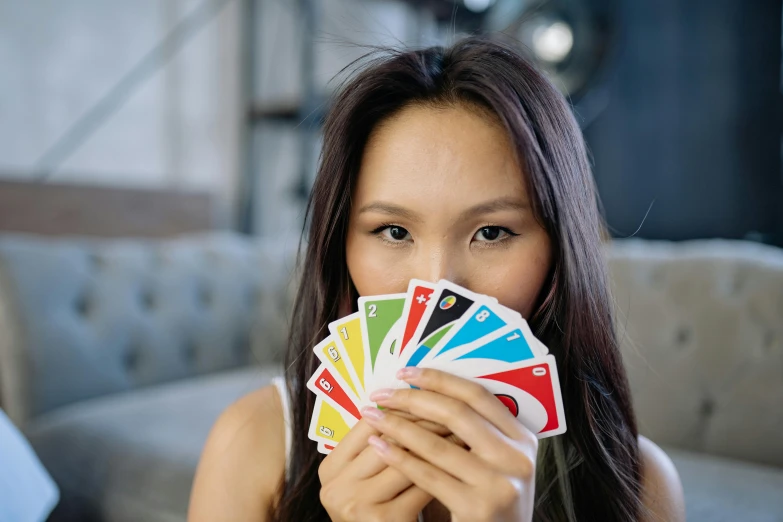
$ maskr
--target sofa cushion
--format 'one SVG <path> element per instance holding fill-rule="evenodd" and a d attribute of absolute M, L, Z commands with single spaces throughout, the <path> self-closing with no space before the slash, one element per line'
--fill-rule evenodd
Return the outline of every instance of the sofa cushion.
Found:
<path fill-rule="evenodd" d="M 61 408 L 36 419 L 26 429 L 27 436 L 62 490 L 62 501 L 51 520 L 103 520 L 107 522 L 164 522 L 185 520 L 192 481 L 198 461 L 209 431 L 219 415 L 228 405 L 243 395 L 268 384 L 272 376 L 281 374 L 281 368 L 275 367 L 253 367 L 200 377 L 103 398 L 93 399 Z"/>
<path fill-rule="evenodd" d="M 678 470 L 684 487 L 687 513 L 687 521 L 692 522 L 778 522 L 783 520 L 783 469 L 691 452 L 667 447 L 665 448 Z"/>
<path fill-rule="evenodd" d="M 193 476 L 209 430 L 221 412 L 232 402 L 251 391 L 267 385 L 272 376 L 281 373 L 278 367 L 244 369 L 191 379 L 64 407 L 42 417 L 28 427 L 27 436 L 63 490 L 63 500 L 53 516 L 52 521 L 66 520 L 120 522 L 143 520 L 151 522 L 181 522 L 185 520 Z M 685 491 L 688 520 L 692 522 L 733 521 L 763 522 L 783 519 L 783 470 L 666 447 L 680 474 Z"/>

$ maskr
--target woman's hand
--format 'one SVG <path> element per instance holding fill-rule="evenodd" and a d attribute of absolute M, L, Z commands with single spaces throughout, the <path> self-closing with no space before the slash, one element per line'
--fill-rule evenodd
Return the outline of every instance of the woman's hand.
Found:
<path fill-rule="evenodd" d="M 381 406 L 410 413 L 416 417 L 443 425 L 466 443 L 469 450 L 452 443 L 401 417 L 373 408 L 365 408 L 362 412 L 367 423 L 384 435 L 397 441 L 407 451 L 371 433 L 368 442 L 389 467 L 398 471 L 418 487 L 440 501 L 450 511 L 454 522 L 515 522 L 531 520 L 534 506 L 535 467 L 538 444 L 536 436 L 518 422 L 502 403 L 478 384 L 437 370 L 409 367 L 399 371 L 398 377 L 421 389 L 379 390 L 369 397 Z"/>
<path fill-rule="evenodd" d="M 419 512 L 432 500 L 432 495 L 415 486 L 402 472 L 388 466 L 367 443 L 369 437 L 382 435 L 362 419 L 349 432 L 335 449 L 324 459 L 319 468 L 319 477 L 322 485 L 320 499 L 331 519 L 336 522 L 365 521 L 395 521 L 408 522 L 415 521 Z M 411 415 L 401 412 L 390 412 L 389 415 L 398 415 L 436 437 L 446 437 L 450 433 L 442 426 L 426 421 L 420 421 Z M 387 438 L 389 444 L 394 442 Z"/>

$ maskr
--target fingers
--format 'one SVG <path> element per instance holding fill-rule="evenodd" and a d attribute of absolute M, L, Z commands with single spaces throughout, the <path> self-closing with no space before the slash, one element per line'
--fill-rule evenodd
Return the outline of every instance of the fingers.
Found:
<path fill-rule="evenodd" d="M 342 466 L 339 471 L 343 471 L 349 476 L 359 479 L 367 479 L 380 473 L 388 467 L 378 456 L 371 447 L 367 445 L 365 440 L 365 447 L 360 454 L 346 465 Z M 378 434 L 382 439 L 391 444 L 399 444 L 388 435 L 384 434 Z"/>
<path fill-rule="evenodd" d="M 397 469 L 388 466 L 377 454 L 375 450 L 371 449 L 375 458 L 379 460 L 383 466 L 383 470 L 374 476 L 366 480 L 363 489 L 368 500 L 377 503 L 390 502 L 413 485 L 412 481 Z"/>
<path fill-rule="evenodd" d="M 428 462 L 438 467 L 449 474 L 468 484 L 481 483 L 489 478 L 490 472 L 487 466 L 477 456 L 473 455 L 466 450 L 426 430 L 407 420 L 395 415 L 388 414 L 373 408 L 366 408 L 363 412 L 368 422 L 384 434 L 399 442 L 402 446 Z M 372 436 L 369 440 L 378 440 L 384 445 L 391 445 L 376 436 Z"/>
<path fill-rule="evenodd" d="M 365 421 L 360 420 L 324 459 L 318 469 L 319 478 L 322 485 L 329 482 L 337 475 L 349 467 L 351 472 L 365 476 L 371 476 L 386 467 L 371 451 L 357 464 L 356 459 L 367 447 L 367 438 L 371 435 L 379 435 L 381 434 Z"/>
<path fill-rule="evenodd" d="M 360 479 L 364 479 L 372 477 L 380 473 L 388 467 L 367 444 L 365 440 L 365 447 L 353 460 L 346 464 L 341 464 L 346 473 Z M 393 410 L 387 410 L 387 413 L 396 415 L 402 418 L 409 419 L 416 425 L 439 436 L 443 436 L 445 440 L 465 448 L 464 444 L 460 439 L 449 432 L 448 429 L 439 424 L 434 423 L 430 421 L 423 421 L 410 414 Z M 400 444 L 389 434 L 382 434 L 375 429 L 373 433 L 381 436 L 384 440 L 392 444 Z"/>
<path fill-rule="evenodd" d="M 387 413 L 393 413 L 401 417 L 411 421 L 427 430 L 440 436 L 461 447 L 467 447 L 466 443 L 459 437 L 453 433 L 446 427 L 441 424 L 417 417 L 416 416 L 404 411 L 391 409 L 387 409 Z"/>
<path fill-rule="evenodd" d="M 377 435 L 378 433 L 374 428 L 363 420 L 359 420 L 357 424 L 353 426 L 341 441 L 337 444 L 328 457 L 333 457 L 332 460 L 336 462 L 346 463 L 352 460 L 367 447 L 366 440 L 371 435 Z"/>
<path fill-rule="evenodd" d="M 414 377 L 406 379 L 421 389 L 380 390 L 371 397 L 381 406 L 410 413 L 417 417 L 442 424 L 467 443 L 471 450 L 495 468 L 511 475 L 521 477 L 529 476 L 535 465 L 538 442 L 536 436 L 521 424 L 496 397 L 478 384 L 459 377 L 431 369 L 406 368 L 413 371 Z M 381 430 L 394 439 L 394 434 Z M 377 424 L 367 420 L 377 428 Z"/>
<path fill-rule="evenodd" d="M 387 409 L 387 413 L 393 413 L 401 417 L 416 423 L 425 429 L 441 436 L 447 436 L 451 434 L 449 429 L 441 424 L 436 423 L 425 419 L 421 419 L 410 413 L 405 411 L 391 409 Z"/>
<path fill-rule="evenodd" d="M 417 386 L 421 389 L 442 394 L 462 402 L 466 404 L 480 414 L 509 438 L 524 438 L 526 430 L 500 401 L 491 393 L 478 383 L 444 372 L 432 369 L 424 371 L 417 371 L 403 372 L 410 374 L 406 379 L 418 382 Z"/>
<path fill-rule="evenodd" d="M 400 471 L 414 483 L 417 487 L 431 496 L 438 499 L 450 512 L 465 512 L 466 508 L 465 503 L 470 501 L 471 487 L 456 479 L 444 471 L 398 447 L 387 443 L 376 436 L 371 436 L 369 442 L 376 450 L 381 458 L 391 467 Z"/>
<path fill-rule="evenodd" d="M 421 512 L 433 499 L 433 495 L 414 485 L 410 487 L 393 499 L 388 502 L 384 507 L 391 513 L 416 513 Z M 388 468 L 398 473 L 402 473 L 392 468 Z"/>
<path fill-rule="evenodd" d="M 371 435 L 382 435 L 364 420 L 360 420 L 324 460 L 319 468 L 319 477 L 323 485 L 338 473 L 343 470 L 350 475 L 360 479 L 372 477 L 388 467 L 372 450 L 368 451 L 367 438 Z M 429 431 L 445 437 L 453 443 L 464 446 L 464 442 L 449 431 L 445 426 L 426 420 L 419 419 L 410 413 L 399 411 L 389 410 L 389 412 L 412 421 Z M 394 443 L 387 435 L 383 437 L 390 442 Z"/>
<path fill-rule="evenodd" d="M 344 464 L 356 458 L 366 447 L 368 437 L 373 434 L 378 435 L 378 432 L 361 419 L 348 433 L 340 442 L 329 455 L 334 462 L 339 462 Z M 447 436 L 451 433 L 446 427 L 428 420 L 419 419 L 407 412 L 399 411 L 395 411 L 394 413 L 405 417 L 411 420 L 421 423 L 424 428 L 443 436 Z"/>
<path fill-rule="evenodd" d="M 465 403 L 481 415 L 508 437 L 516 440 L 527 441 L 531 438 L 537 440 L 534 435 L 521 424 L 495 396 L 478 383 L 439 370 L 413 367 L 406 367 L 400 371 L 401 377 L 407 382 L 416 386 L 421 389 L 439 393 Z"/>
<path fill-rule="evenodd" d="M 396 390 L 383 390 L 384 395 L 374 395 L 373 399 L 380 405 L 387 407 L 409 412 L 418 417 L 430 420 L 436 423 L 441 423 L 466 443 L 470 448 L 480 450 L 484 447 L 501 443 L 503 439 L 502 433 L 485 418 L 464 402 L 440 393 L 431 391 L 410 389 L 400 389 Z M 367 422 L 377 428 L 377 423 L 372 422 L 368 417 Z M 494 396 L 490 396 L 491 400 L 500 404 Z M 383 431 L 394 438 L 395 435 Z M 368 415 L 373 413 L 368 411 Z"/>
<path fill-rule="evenodd" d="M 354 460 L 343 466 L 339 471 L 344 473 L 348 476 L 358 479 L 366 479 L 374 476 L 383 471 L 387 466 L 368 445 Z"/>

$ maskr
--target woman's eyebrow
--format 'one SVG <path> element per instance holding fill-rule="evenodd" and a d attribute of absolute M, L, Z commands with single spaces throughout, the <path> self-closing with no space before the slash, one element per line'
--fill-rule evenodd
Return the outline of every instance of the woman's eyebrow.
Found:
<path fill-rule="evenodd" d="M 523 211 L 529 209 L 529 205 L 525 202 L 510 198 L 500 198 L 475 205 L 467 209 L 460 214 L 459 220 L 465 220 L 480 215 L 507 210 Z M 368 204 L 360 208 L 359 214 L 370 212 L 377 212 L 394 216 L 414 222 L 420 222 L 423 220 L 418 213 L 406 208 L 392 203 L 380 201 L 376 201 Z"/>
<path fill-rule="evenodd" d="M 417 213 L 413 211 L 392 203 L 378 201 L 362 206 L 358 213 L 375 212 L 387 214 L 408 220 L 414 222 L 420 222 L 421 218 Z"/>
<path fill-rule="evenodd" d="M 462 212 L 460 216 L 460 220 L 465 220 L 477 216 L 494 212 L 509 210 L 523 211 L 529 209 L 529 205 L 525 202 L 511 198 L 497 198 L 499 199 L 492 200 L 475 205 Z"/>

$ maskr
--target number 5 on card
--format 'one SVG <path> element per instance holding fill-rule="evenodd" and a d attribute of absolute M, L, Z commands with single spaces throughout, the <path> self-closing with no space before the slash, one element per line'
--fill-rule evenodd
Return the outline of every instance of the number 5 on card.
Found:
<path fill-rule="evenodd" d="M 364 349 L 364 340 L 362 334 L 360 312 L 356 312 L 329 324 L 329 330 L 337 345 L 339 354 L 347 359 L 346 365 L 352 381 L 360 399 L 366 399 L 364 378 L 366 361 Z"/>

